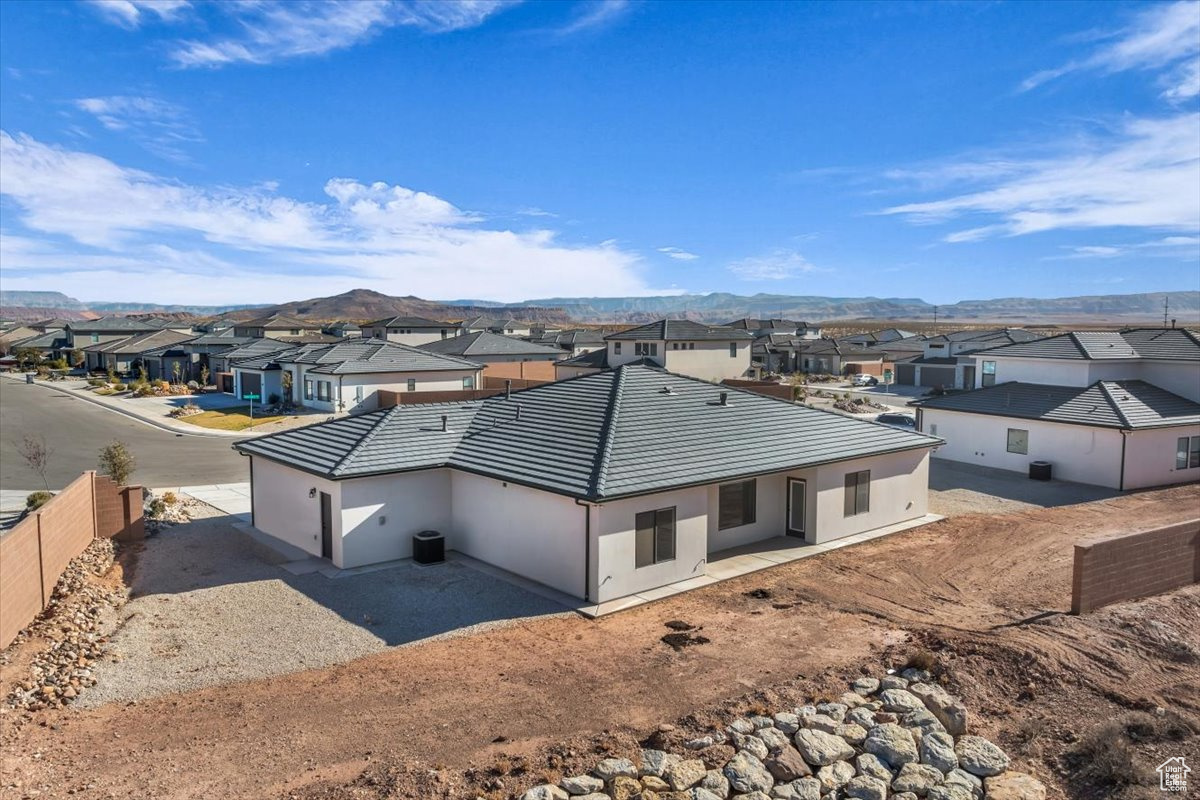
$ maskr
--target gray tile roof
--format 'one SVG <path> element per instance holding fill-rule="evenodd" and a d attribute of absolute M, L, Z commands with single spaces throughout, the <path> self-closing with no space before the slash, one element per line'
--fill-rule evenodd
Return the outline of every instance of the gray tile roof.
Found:
<path fill-rule="evenodd" d="M 1124 381 L 1100 381 L 1085 387 L 1053 386 L 1039 384 L 1011 382 L 972 391 L 923 400 L 919 405 L 923 408 L 1132 430 L 1144 428 L 1200 424 L 1200 404 L 1139 380 Z"/>
<path fill-rule="evenodd" d="M 103 344 L 98 346 L 99 351 L 117 354 L 138 354 L 161 347 L 178 344 L 193 338 L 191 334 L 179 332 L 167 329 L 162 329 Z"/>
<path fill-rule="evenodd" d="M 280 342 L 269 338 L 254 338 L 247 344 L 216 354 L 223 359 L 228 359 L 232 362 L 237 362 L 248 359 L 257 359 L 276 355 L 287 350 L 295 349 L 299 346 Z"/>
<path fill-rule="evenodd" d="M 606 340 L 650 340 L 675 341 L 684 340 L 695 341 L 710 340 L 725 341 L 754 339 L 753 335 L 744 330 L 726 327 L 706 325 L 688 320 L 664 319 L 606 336 Z"/>
<path fill-rule="evenodd" d="M 565 366 L 588 367 L 603 369 L 608 369 L 608 352 L 607 348 L 600 348 L 569 358 L 556 362 L 556 366 Z"/>
<path fill-rule="evenodd" d="M 1116 332 L 1071 332 L 1033 341 L 1008 345 L 977 351 L 976 354 L 1033 358 L 1091 360 L 1144 358 L 1155 359 L 1200 360 L 1200 338 L 1194 332 L 1184 329 L 1143 328 Z"/>
<path fill-rule="evenodd" d="M 489 331 L 476 332 L 434 341 L 419 345 L 419 349 L 433 353 L 466 357 L 484 357 L 494 355 L 562 355 L 562 350 L 556 347 L 539 344 L 512 337 L 496 334 Z"/>
<path fill-rule="evenodd" d="M 458 327 L 458 323 L 452 323 L 415 316 L 397 316 L 390 318 L 380 319 L 366 323 L 363 327 L 389 327 L 412 328 L 445 328 L 449 329 Z"/>
<path fill-rule="evenodd" d="M 75 320 L 67 322 L 67 326 L 74 334 L 89 333 L 132 333 L 145 331 L 158 330 L 156 327 L 131 317 L 113 316 L 108 316 L 93 320 Z"/>
<path fill-rule="evenodd" d="M 318 324 L 306 322 L 295 317 L 276 313 L 252 319 L 234 322 L 235 328 L 259 328 L 276 330 L 287 329 L 299 329 L 320 328 Z"/>
<path fill-rule="evenodd" d="M 235 443 L 240 452 L 268 458 L 333 479 L 429 468 L 450 467 L 574 497 L 599 501 L 898 451 L 937 446 L 938 439 L 665 372 L 654 367 L 629 365 L 607 371 L 471 402 L 407 405 Z M 441 431 L 441 415 L 447 415 L 449 432 Z M 720 405 L 720 394 L 727 393 L 729 404 Z"/>
<path fill-rule="evenodd" d="M 309 344 L 263 354 L 256 358 L 236 361 L 235 367 L 258 370 L 279 368 L 283 364 L 302 364 L 312 366 L 311 372 L 323 374 L 361 374 L 376 373 L 477 370 L 481 365 L 466 359 L 432 353 L 415 347 L 376 339 L 342 339 L 330 344 Z"/>
<path fill-rule="evenodd" d="M 22 348 L 51 349 L 66 349 L 67 341 L 64 331 L 52 329 L 46 333 L 12 342 L 9 344 L 10 350 L 15 351 Z"/>

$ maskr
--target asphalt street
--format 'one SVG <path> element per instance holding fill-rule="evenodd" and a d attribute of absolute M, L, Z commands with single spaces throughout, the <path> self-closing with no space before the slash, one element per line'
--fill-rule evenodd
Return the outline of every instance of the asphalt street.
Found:
<path fill-rule="evenodd" d="M 63 488 L 85 470 L 96 468 L 98 451 L 116 439 L 124 442 L 138 462 L 131 481 L 149 487 L 245 482 L 249 480 L 247 459 L 232 451 L 233 437 L 216 438 L 181 435 L 159 429 L 104 408 L 44 387 L 4 381 L 0 385 L 0 488 L 14 490 L 34 490 L 42 487 L 41 478 L 27 467 L 17 451 L 17 446 L 26 434 L 43 435 L 52 453 L 48 462 L 47 478 L 52 489 Z"/>

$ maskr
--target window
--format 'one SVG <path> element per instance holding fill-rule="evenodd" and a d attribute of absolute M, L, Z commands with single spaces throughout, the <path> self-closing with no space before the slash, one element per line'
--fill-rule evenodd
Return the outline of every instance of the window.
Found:
<path fill-rule="evenodd" d="M 848 473 L 845 477 L 844 516 L 848 517 L 869 512 L 870 478 L 870 470 L 857 471 L 859 472 Z"/>
<path fill-rule="evenodd" d="M 473 390 L 475 387 L 475 380 L 473 376 L 469 376 L 462 379 L 462 388 L 465 390 Z"/>
<path fill-rule="evenodd" d="M 100 337 L 98 333 L 95 333 L 91 334 L 91 342 L 93 343 L 97 343 L 100 341 Z"/>
<path fill-rule="evenodd" d="M 331 383 L 327 381 L 317 381 L 317 400 L 328 402 L 331 398 Z"/>
<path fill-rule="evenodd" d="M 301 333 L 299 329 L 291 329 L 290 331 L 290 335 L 297 336 Z"/>
<path fill-rule="evenodd" d="M 690 350 L 694 350 L 695 348 L 695 344 L 696 343 L 692 342 L 688 344 L 688 349 Z"/>
<path fill-rule="evenodd" d="M 718 529 L 720 530 L 752 524 L 756 521 L 756 480 L 748 480 L 719 486 L 719 504 Z"/>
<path fill-rule="evenodd" d="M 640 343 L 635 343 L 635 355 L 644 356 L 657 356 L 657 343 Z"/>
<path fill-rule="evenodd" d="M 1200 435 L 1191 437 L 1181 437 L 1177 439 L 1175 469 L 1200 468 Z"/>
<path fill-rule="evenodd" d="M 674 350 L 678 350 L 679 348 L 679 343 L 675 342 L 677 343 L 672 343 L 672 349 Z"/>
<path fill-rule="evenodd" d="M 411 392 L 416 390 L 416 379 L 407 379 L 407 391 Z"/>
<path fill-rule="evenodd" d="M 312 400 L 314 396 L 313 389 L 313 381 L 309 379 L 304 379 L 304 398 L 307 400 Z"/>
<path fill-rule="evenodd" d="M 638 568 L 675 559 L 675 507 L 670 508 L 638 513 L 635 519 L 636 536 L 635 545 L 635 567 Z"/>
<path fill-rule="evenodd" d="M 1007 452 L 1019 454 L 1028 454 L 1028 430 L 1014 429 L 1009 428 L 1007 432 Z"/>
<path fill-rule="evenodd" d="M 364 388 L 361 384 L 355 387 L 355 398 L 356 404 L 362 403 L 364 398 Z"/>
<path fill-rule="evenodd" d="M 731 342 L 729 345 L 729 354 L 731 358 L 736 358 L 738 354 L 737 342 Z"/>
<path fill-rule="evenodd" d="M 622 348 L 622 344 L 618 341 L 613 343 L 613 353 L 618 356 L 621 355 Z"/>
<path fill-rule="evenodd" d="M 996 379 L 996 361 L 982 361 L 981 384 L 983 387 L 994 386 Z"/>
<path fill-rule="evenodd" d="M 443 329 L 440 331 L 441 337 L 441 339 L 445 339 L 448 338 L 447 330 Z"/>

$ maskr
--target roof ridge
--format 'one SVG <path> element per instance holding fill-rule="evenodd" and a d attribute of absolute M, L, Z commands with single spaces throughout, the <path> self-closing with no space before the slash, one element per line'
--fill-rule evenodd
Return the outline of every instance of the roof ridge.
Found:
<path fill-rule="evenodd" d="M 1124 428 L 1132 429 L 1133 425 L 1129 418 L 1123 411 L 1108 385 L 1109 381 L 1100 380 L 1096 382 L 1101 392 L 1121 422 Z"/>
<path fill-rule="evenodd" d="M 341 472 L 342 468 L 374 438 L 382 426 L 404 406 L 396 405 L 387 411 L 363 436 L 346 454 L 343 458 L 338 461 L 328 473 L 335 476 Z"/>
<path fill-rule="evenodd" d="M 594 498 L 600 496 L 607 479 L 607 472 L 611 459 L 617 419 L 620 409 L 626 377 L 626 367 L 622 366 L 614 370 L 613 384 L 610 390 L 609 401 L 610 412 L 607 416 L 601 431 L 598 452 L 598 459 L 588 486 L 588 494 Z"/>

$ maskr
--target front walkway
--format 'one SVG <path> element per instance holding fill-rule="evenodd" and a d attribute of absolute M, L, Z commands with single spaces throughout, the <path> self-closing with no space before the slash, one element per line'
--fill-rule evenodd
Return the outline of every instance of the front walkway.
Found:
<path fill-rule="evenodd" d="M 179 487 L 178 491 L 215 508 L 246 523 L 251 522 L 251 483 L 220 484 Z"/>

